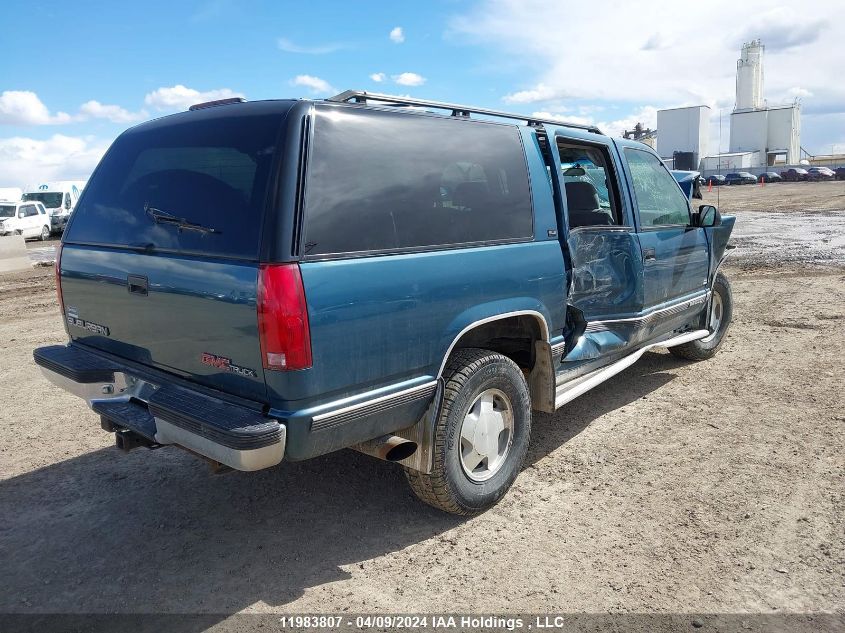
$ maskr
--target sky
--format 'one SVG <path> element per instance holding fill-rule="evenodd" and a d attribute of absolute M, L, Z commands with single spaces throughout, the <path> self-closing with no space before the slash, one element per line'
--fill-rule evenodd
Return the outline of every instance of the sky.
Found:
<path fill-rule="evenodd" d="M 802 105 L 802 146 L 814 155 L 845 151 L 845 37 L 844 0 L 803 3 L 774 0 L 711 0 L 705 4 L 671 0 L 500 0 L 395 2 L 217 0 L 122 2 L 3 0 L 0 10 L 4 44 L 0 65 L 0 186 L 21 186 L 43 180 L 87 178 L 116 135 L 138 122 L 183 110 L 193 103 L 237 95 L 252 100 L 278 98 L 323 98 L 350 88 L 440 100 L 599 125 L 608 134 L 619 135 L 639 122 L 654 128 L 657 109 L 702 104 L 712 107 L 710 152 L 727 151 L 729 115 L 735 101 L 735 67 L 742 43 L 759 37 L 765 46 L 764 94 L 771 106 L 799 99 Z"/>

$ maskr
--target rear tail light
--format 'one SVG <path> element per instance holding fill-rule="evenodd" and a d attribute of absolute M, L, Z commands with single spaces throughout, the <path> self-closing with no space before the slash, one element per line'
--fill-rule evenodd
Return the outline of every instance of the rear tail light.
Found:
<path fill-rule="evenodd" d="M 61 282 L 61 265 L 62 245 L 60 241 L 56 247 L 55 274 L 55 281 L 57 296 L 61 313 L 64 317 L 64 306 Z"/>
<path fill-rule="evenodd" d="M 264 265 L 259 269 L 257 307 L 260 343 L 263 367 L 269 370 L 296 370 L 309 368 L 312 364 L 311 342 L 306 300 L 300 270 L 297 264 Z"/>

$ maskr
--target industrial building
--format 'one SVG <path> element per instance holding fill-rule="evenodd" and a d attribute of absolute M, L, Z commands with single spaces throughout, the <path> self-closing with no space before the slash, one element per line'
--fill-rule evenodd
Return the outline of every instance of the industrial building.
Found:
<path fill-rule="evenodd" d="M 656 150 L 663 160 L 672 165 L 673 169 L 690 170 L 698 170 L 702 159 L 708 155 L 709 132 L 710 126 L 710 108 L 706 106 L 694 106 L 662 110 L 657 111 L 657 135 Z"/>
<path fill-rule="evenodd" d="M 710 123 L 710 107 L 698 106 L 661 110 L 657 111 L 657 152 L 672 168 L 708 171 L 746 169 L 763 169 L 770 166 L 796 164 L 800 163 L 800 104 L 797 100 L 789 105 L 769 106 L 763 97 L 764 75 L 763 59 L 765 48 L 759 39 L 743 44 L 737 64 L 735 108 L 730 116 L 730 131 L 729 152 L 721 154 L 710 154 L 708 150 Z"/>

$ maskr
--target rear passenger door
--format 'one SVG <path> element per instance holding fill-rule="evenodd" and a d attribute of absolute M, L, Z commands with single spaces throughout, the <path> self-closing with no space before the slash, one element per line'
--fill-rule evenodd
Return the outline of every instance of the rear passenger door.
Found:
<path fill-rule="evenodd" d="M 623 351 L 636 341 L 626 320 L 639 314 L 642 308 L 642 266 L 640 248 L 629 205 L 623 196 L 615 148 L 602 136 L 566 130 L 555 135 L 555 148 L 558 156 L 563 204 L 562 216 L 559 220 L 564 241 L 564 249 L 571 261 L 571 277 L 567 304 L 580 312 L 586 324 L 586 332 L 580 344 L 565 357 L 567 362 L 582 361 L 602 357 L 609 358 L 615 352 Z"/>
<path fill-rule="evenodd" d="M 690 317 L 701 310 L 706 298 L 709 263 L 709 249 L 704 229 L 692 227 L 689 199 L 685 196 L 676 181 L 660 159 L 648 150 L 624 146 L 622 150 L 629 175 L 636 212 L 639 238 L 642 251 L 644 282 L 644 308 L 647 314 L 652 337 L 671 331 L 689 321 Z"/>
<path fill-rule="evenodd" d="M 26 237 L 33 237 L 40 234 L 41 222 L 39 217 L 38 210 L 35 204 L 28 204 L 21 208 L 25 215 L 23 222 L 22 234 Z"/>

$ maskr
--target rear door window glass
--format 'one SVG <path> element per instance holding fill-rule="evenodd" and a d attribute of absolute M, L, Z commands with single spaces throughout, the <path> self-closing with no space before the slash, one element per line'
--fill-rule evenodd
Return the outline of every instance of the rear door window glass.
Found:
<path fill-rule="evenodd" d="M 404 113 L 332 108 L 318 108 L 307 179 L 304 253 L 308 255 L 379 252 L 474 243 L 530 239 L 533 234 L 532 211 L 526 163 L 518 130 L 513 126 Z"/>
<path fill-rule="evenodd" d="M 252 259 L 258 258 L 260 231 L 278 134 L 284 111 L 264 109 L 252 114 L 241 111 L 232 116 L 225 116 L 222 105 L 219 113 L 188 113 L 130 130 L 116 140 L 87 186 L 74 212 L 66 238 L 68 242 L 130 246 L 182 253 L 194 253 Z"/>
<path fill-rule="evenodd" d="M 569 225 L 570 229 L 591 226 L 608 226 L 621 224 L 621 214 L 613 180 L 615 178 L 607 149 L 595 146 L 574 144 L 558 138 L 558 150 L 561 160 L 561 171 L 565 188 Z"/>

